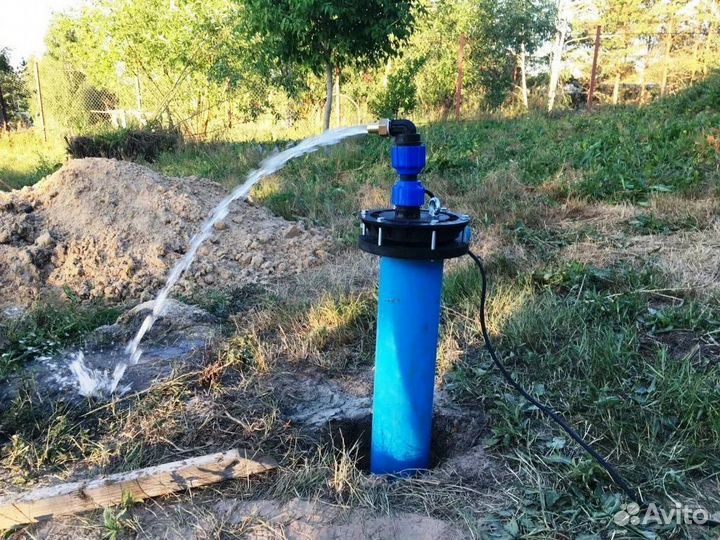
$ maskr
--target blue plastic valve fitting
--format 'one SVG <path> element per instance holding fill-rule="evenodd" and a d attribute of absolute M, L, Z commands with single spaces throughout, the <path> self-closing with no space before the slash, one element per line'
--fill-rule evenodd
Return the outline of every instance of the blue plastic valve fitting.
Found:
<path fill-rule="evenodd" d="M 421 207 L 425 199 L 425 188 L 418 179 L 418 175 L 424 168 L 426 161 L 426 148 L 423 144 L 408 146 L 394 145 L 391 150 L 391 164 L 399 176 L 397 183 L 393 186 L 391 200 L 393 205 L 401 207 Z"/>

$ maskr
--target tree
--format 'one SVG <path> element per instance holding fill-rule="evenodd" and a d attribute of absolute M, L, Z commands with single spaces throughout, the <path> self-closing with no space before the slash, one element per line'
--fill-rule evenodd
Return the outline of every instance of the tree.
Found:
<path fill-rule="evenodd" d="M 549 85 L 548 88 L 548 103 L 547 108 L 548 112 L 552 112 L 554 105 L 562 64 L 562 57 L 569 28 L 567 13 L 565 6 L 566 0 L 557 0 L 556 9 L 555 36 L 553 42 L 551 55 Z"/>
<path fill-rule="evenodd" d="M 597 20 L 591 14 L 597 10 L 595 0 L 556 0 L 555 35 L 553 39 L 550 60 L 550 68 L 548 90 L 548 101 L 547 110 L 551 113 L 555 105 L 557 90 L 563 65 L 563 57 L 570 50 L 576 49 L 579 42 L 587 35 L 586 28 L 582 23 L 590 16 L 593 20 Z M 575 36 L 572 34 L 580 34 Z"/>
<path fill-rule="evenodd" d="M 13 73 L 13 70 L 9 60 L 9 53 L 7 49 L 0 49 L 0 112 L 2 116 L 3 126 L 3 130 L 9 131 L 9 117 L 2 87 L 3 87 L 3 79 L 9 74 Z"/>
<path fill-rule="evenodd" d="M 713 29 L 720 20 L 720 7 L 717 0 L 600 0 L 597 4 L 597 18 L 592 24 L 600 24 L 603 28 L 603 73 L 612 78 L 612 101 L 614 105 L 619 102 L 621 79 L 634 76 L 640 88 L 639 101 L 644 102 L 647 95 L 646 87 L 648 82 L 656 84 L 661 96 L 682 85 L 692 83 L 703 68 L 713 41 Z"/>
<path fill-rule="evenodd" d="M 513 66 L 507 63 L 511 59 L 520 71 L 520 86 L 521 98 L 524 108 L 528 109 L 527 66 L 528 60 L 552 34 L 555 27 L 555 2 L 551 0 L 479 0 L 480 13 L 478 23 L 473 36 L 477 53 L 481 58 L 478 63 L 484 73 L 482 77 L 493 101 L 497 105 L 512 84 L 507 74 L 512 72 Z"/>
<path fill-rule="evenodd" d="M 417 91 L 415 79 L 421 59 L 404 59 L 400 63 L 400 67 L 387 75 L 385 84 L 381 90 L 371 97 L 368 103 L 368 107 L 373 114 L 381 118 L 385 117 L 390 118 L 396 117 L 402 113 L 409 113 L 415 108 L 417 100 Z"/>
<path fill-rule="evenodd" d="M 613 104 L 617 104 L 619 100 L 620 82 L 623 76 L 635 69 L 635 64 L 646 47 L 642 46 L 650 34 L 648 12 L 649 4 L 648 0 L 602 0 L 598 5 L 599 19 L 596 24 L 602 25 L 603 35 L 603 63 L 605 72 L 613 75 L 613 87 L 612 100 Z"/>
<path fill-rule="evenodd" d="M 655 0 L 649 11 L 649 16 L 653 23 L 653 30 L 659 34 L 659 57 L 657 62 L 661 67 L 659 75 L 660 81 L 660 96 L 667 94 L 671 72 L 677 79 L 685 73 L 691 81 L 697 68 L 701 45 L 707 46 L 712 40 L 711 30 L 720 16 L 720 7 L 716 0 Z"/>
<path fill-rule="evenodd" d="M 0 50 L 0 120 L 5 131 L 8 131 L 13 123 L 17 125 L 27 121 L 27 117 L 22 116 L 26 111 L 29 94 L 23 78 L 23 74 L 26 67 L 24 63 L 17 68 L 13 67 L 9 58 L 10 52 L 6 47 Z"/>
<path fill-rule="evenodd" d="M 477 12 L 476 0 L 445 0 L 441 2 L 426 0 L 422 16 L 418 18 L 413 34 L 402 51 L 403 60 L 395 63 L 395 70 L 404 69 L 404 65 L 410 62 L 415 62 L 419 69 L 415 78 L 419 101 L 424 105 L 441 109 L 443 118 L 447 117 L 452 105 L 456 88 L 459 40 L 461 35 L 469 33 Z M 469 75 L 464 85 L 467 89 L 474 84 L 472 63 L 469 62 L 466 70 Z M 472 49 L 471 42 L 466 49 Z"/>
<path fill-rule="evenodd" d="M 268 58 L 280 65 L 288 65 L 310 70 L 318 75 L 324 74 L 326 82 L 326 94 L 323 124 L 324 129 L 329 129 L 333 92 L 333 76 L 335 72 L 349 66 L 374 66 L 395 53 L 408 38 L 416 15 L 417 0 L 244 0 L 249 30 L 254 41 L 258 42 Z"/>
<path fill-rule="evenodd" d="M 710 66 L 717 67 L 720 56 L 717 51 L 720 44 L 718 41 L 718 26 L 720 26 L 720 4 L 715 0 L 700 0 L 696 15 L 697 28 L 701 30 L 704 35 L 703 41 L 697 43 L 693 54 L 690 81 L 693 82 L 695 77 L 696 72 L 699 66 L 706 77 Z"/>

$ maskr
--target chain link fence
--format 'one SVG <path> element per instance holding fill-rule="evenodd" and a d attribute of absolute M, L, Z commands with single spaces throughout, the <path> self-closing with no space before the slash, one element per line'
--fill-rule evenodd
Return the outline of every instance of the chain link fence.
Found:
<path fill-rule="evenodd" d="M 118 63 L 113 75 L 101 81 L 92 81 L 83 73 L 52 59 L 44 58 L 40 61 L 31 61 L 24 69 L 21 76 L 24 99 L 16 103 L 10 103 L 13 122 L 8 123 L 13 132 L 32 130 L 42 135 L 45 139 L 59 139 L 123 128 L 160 127 L 178 129 L 186 139 L 201 140 L 231 137 L 241 133 L 247 136 L 269 132 L 274 126 L 281 125 L 285 130 L 295 125 L 320 126 L 323 104 L 321 99 L 309 104 L 295 103 L 280 92 L 267 87 L 250 89 L 218 84 L 193 74 L 189 68 L 173 73 L 150 74 L 146 73 L 129 73 L 122 62 Z M 366 108 L 362 108 L 351 96 L 335 94 L 336 111 L 342 109 L 342 114 L 333 113 L 332 125 L 368 120 Z"/>
<path fill-rule="evenodd" d="M 9 113 L 9 127 L 14 131 L 35 130 L 47 140 L 120 128 L 161 127 L 178 129 L 188 139 L 234 138 L 241 131 L 249 136 L 273 129 L 275 124 L 286 128 L 299 123 L 316 128 L 321 125 L 322 99 L 310 104 L 294 103 L 286 97 L 267 107 L 280 94 L 265 86 L 255 87 L 254 92 L 212 82 L 193 74 L 189 68 L 161 73 L 130 72 L 122 61 L 116 64 L 113 74 L 100 81 L 93 81 L 81 72 L 46 56 L 38 62 L 33 60 L 24 68 L 14 91 L 4 97 Z M 646 104 L 660 96 L 676 92 L 700 80 L 720 64 L 720 41 L 716 33 L 685 35 L 685 34 L 646 36 L 632 47 L 631 55 L 616 46 L 620 38 L 628 41 L 627 37 L 602 31 L 600 38 L 594 102 L 607 105 Z M 585 109 L 591 78 L 592 40 L 590 35 L 579 47 L 564 53 L 562 72 L 557 89 L 559 102 L 570 108 Z M 368 120 L 367 105 L 341 93 L 342 115 L 332 114 L 332 125 Z M 531 89 L 531 107 L 544 109 L 548 87 L 540 78 Z M 462 111 L 464 118 L 472 117 L 476 112 L 469 107 Z M 271 109 L 273 114 L 262 114 Z"/>
<path fill-rule="evenodd" d="M 56 61 L 44 59 L 38 62 L 33 60 L 21 71 L 15 84 L 20 86 L 17 93 L 21 98 L 13 99 L 3 96 L 8 118 L 8 130 L 23 132 L 31 129 L 42 134 L 45 140 L 122 128 L 162 127 L 179 129 L 188 138 L 208 138 L 229 131 L 235 124 L 247 120 L 237 112 L 248 105 L 239 103 L 237 94 L 216 84 L 193 80 L 189 69 L 173 74 L 149 75 L 142 73 L 128 73 L 122 63 L 118 63 L 114 77 L 101 81 L 91 81 L 81 72 Z"/>
<path fill-rule="evenodd" d="M 148 77 L 141 74 L 126 74 L 120 65 L 116 79 L 99 84 L 91 82 L 80 72 L 55 63 L 34 62 L 26 72 L 26 83 L 30 96 L 28 113 L 35 127 L 43 131 L 45 136 L 62 136 L 89 133 L 117 128 L 144 127 L 150 122 L 165 126 L 180 126 L 191 134 L 208 129 L 211 116 L 208 112 L 215 108 L 206 101 L 210 98 L 202 93 L 193 94 L 191 82 L 182 74 L 173 81 L 166 77 Z"/>

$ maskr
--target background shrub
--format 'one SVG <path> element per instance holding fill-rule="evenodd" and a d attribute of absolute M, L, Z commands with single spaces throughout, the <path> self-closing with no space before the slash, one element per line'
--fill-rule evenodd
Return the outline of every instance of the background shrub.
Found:
<path fill-rule="evenodd" d="M 99 157 L 132 160 L 143 159 L 149 162 L 155 161 L 160 153 L 176 149 L 180 140 L 179 134 L 172 130 L 148 130 L 123 129 L 87 136 L 81 136 L 66 138 L 68 153 L 74 158 Z"/>

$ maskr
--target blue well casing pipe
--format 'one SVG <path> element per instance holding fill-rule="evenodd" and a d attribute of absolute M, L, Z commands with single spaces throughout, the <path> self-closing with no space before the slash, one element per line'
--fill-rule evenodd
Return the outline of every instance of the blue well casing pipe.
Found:
<path fill-rule="evenodd" d="M 426 192 L 418 177 L 425 165 L 426 150 L 414 125 L 408 120 L 386 120 L 368 128 L 369 132 L 396 137 L 391 152 L 391 164 L 399 176 L 391 192 L 392 208 L 361 211 L 362 230 L 358 245 L 362 250 L 380 256 L 380 267 L 371 449 L 371 472 L 377 474 L 397 474 L 428 468 L 430 464 L 435 371 L 439 329 L 444 259 L 459 256 L 467 252 L 468 244 L 465 234 L 470 217 L 457 215 L 442 209 L 432 211 L 423 208 Z"/>
<path fill-rule="evenodd" d="M 409 260 L 381 256 L 379 288 L 371 454 L 371 472 L 377 474 L 393 473 L 429 467 L 432 423 L 434 384 L 443 273 L 443 261 Z"/>

